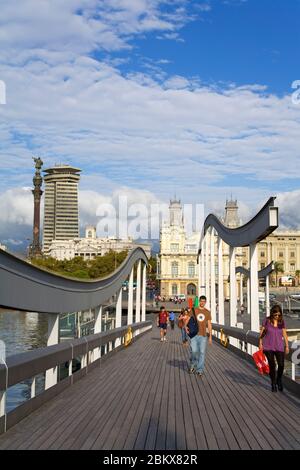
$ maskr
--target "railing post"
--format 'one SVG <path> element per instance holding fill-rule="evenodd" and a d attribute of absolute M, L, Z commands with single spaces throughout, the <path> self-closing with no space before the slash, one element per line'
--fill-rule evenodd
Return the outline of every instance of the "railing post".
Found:
<path fill-rule="evenodd" d="M 251 312 L 251 304 L 250 287 L 250 277 L 248 277 L 247 280 L 247 313 L 250 314 Z"/>
<path fill-rule="evenodd" d="M 210 256 L 211 256 L 210 260 L 211 282 L 211 310 L 212 322 L 216 323 L 216 290 L 215 269 L 215 244 L 214 229 L 215 228 L 211 227 L 210 236 Z"/>
<path fill-rule="evenodd" d="M 296 379 L 296 365 L 292 360 L 291 365 L 291 377 L 294 382 Z"/>
<path fill-rule="evenodd" d="M 205 293 L 207 301 L 207 307 L 209 311 L 210 309 L 210 269 L 209 250 L 209 245 L 208 240 L 209 234 L 208 230 L 205 237 Z"/>
<path fill-rule="evenodd" d="M 102 306 L 100 306 L 96 311 L 95 320 L 94 333 L 96 334 L 101 333 L 102 329 Z M 101 355 L 101 346 L 100 346 L 95 350 L 96 352 L 94 358 L 94 360 L 100 359 Z"/>
<path fill-rule="evenodd" d="M 204 238 L 201 243 L 201 291 L 200 295 L 205 295 L 205 266 L 204 249 Z"/>
<path fill-rule="evenodd" d="M 145 322 L 146 318 L 146 296 L 147 278 L 147 267 L 146 263 L 143 264 L 142 283 L 142 316 L 141 321 L 144 322 Z"/>
<path fill-rule="evenodd" d="M 130 325 L 133 323 L 133 292 L 134 272 L 134 267 L 132 267 L 132 268 L 129 279 L 128 290 L 128 315 L 127 324 Z"/>
<path fill-rule="evenodd" d="M 267 275 L 266 278 L 265 298 L 266 308 L 266 316 L 269 316 L 270 314 L 270 288 L 269 275 Z"/>
<path fill-rule="evenodd" d="M 120 328 L 122 324 L 122 287 L 121 287 L 117 295 L 116 314 L 116 328 Z M 116 347 L 120 346 L 121 342 L 120 338 L 117 338 L 115 343 L 115 347 Z"/>
<path fill-rule="evenodd" d="M 259 332 L 259 308 L 258 285 L 258 249 L 256 243 L 250 245 L 250 286 L 251 308 L 251 331 Z"/>
<path fill-rule="evenodd" d="M 244 304 L 243 303 L 243 275 L 244 274 L 240 273 L 240 305 Z"/>
<path fill-rule="evenodd" d="M 3 416 L 5 416 L 6 406 L 6 391 L 0 391 L 0 419 Z"/>
<path fill-rule="evenodd" d="M 235 327 L 236 327 L 237 321 L 237 303 L 236 282 L 236 271 L 235 273 L 236 266 L 236 262 L 235 258 L 236 252 L 236 248 L 231 246 L 230 247 L 230 326 Z"/>
<path fill-rule="evenodd" d="M 136 315 L 135 322 L 138 323 L 140 322 L 141 306 L 141 260 L 138 261 L 137 270 L 137 277 L 136 296 Z"/>
<path fill-rule="evenodd" d="M 35 397 L 36 395 L 36 377 L 34 377 L 31 385 L 31 399 Z"/>
<path fill-rule="evenodd" d="M 223 242 L 220 236 L 218 239 L 218 323 L 222 325 L 224 325 L 224 298 L 223 269 Z"/>
<path fill-rule="evenodd" d="M 59 314 L 48 314 L 48 336 L 47 345 L 48 347 L 59 343 Z M 57 384 L 57 376 L 58 368 L 56 365 L 55 367 L 46 371 L 45 382 L 45 388 L 46 390 L 51 387 Z"/>

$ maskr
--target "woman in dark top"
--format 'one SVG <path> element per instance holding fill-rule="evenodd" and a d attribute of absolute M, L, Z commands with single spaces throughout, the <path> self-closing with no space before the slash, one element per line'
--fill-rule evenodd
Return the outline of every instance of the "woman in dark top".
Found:
<path fill-rule="evenodd" d="M 272 392 L 277 392 L 277 386 L 279 391 L 283 391 L 282 378 L 284 367 L 284 355 L 289 353 L 288 337 L 287 335 L 285 323 L 283 319 L 281 305 L 276 305 L 271 308 L 270 316 L 265 319 L 263 323 L 259 340 L 259 349 L 262 350 L 267 357 L 270 369 L 270 375 L 272 386 Z M 278 368 L 277 371 L 277 379 L 276 376 L 276 370 L 275 357 L 276 359 Z"/>

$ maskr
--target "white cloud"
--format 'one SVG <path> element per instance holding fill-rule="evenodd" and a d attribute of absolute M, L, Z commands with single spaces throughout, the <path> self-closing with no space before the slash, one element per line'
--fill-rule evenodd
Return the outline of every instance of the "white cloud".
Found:
<path fill-rule="evenodd" d="M 300 190 L 295 190 L 295 191 L 280 193 L 278 194 L 276 202 L 279 208 L 280 228 L 289 229 L 287 228 L 300 229 L 300 209 L 299 211 L 300 203 Z"/>
<path fill-rule="evenodd" d="M 32 154 L 39 154 L 48 166 L 60 161 L 84 168 L 81 185 L 84 191 L 90 191 L 81 197 L 82 221 L 91 222 L 98 201 L 106 198 L 125 185 L 136 191 L 145 190 L 165 201 L 177 191 L 184 202 L 204 202 L 208 209 L 216 204 L 222 207 L 234 184 L 234 192 L 239 201 L 244 201 L 252 208 L 270 195 L 283 178 L 292 180 L 299 173 L 300 109 L 292 103 L 291 96 L 278 97 L 269 93 L 263 84 L 220 86 L 204 86 L 198 77 L 168 76 L 156 66 L 168 62 L 167 58 L 148 65 L 148 73 L 129 73 L 123 76 L 117 67 L 127 59 L 97 60 L 91 57 L 93 51 L 119 50 L 132 47 L 132 37 L 152 31 L 164 37 L 181 40 L 179 33 L 181 27 L 194 17 L 188 13 L 188 2 L 184 0 L 169 1 L 151 0 L 42 0 L 11 1 L 3 4 L 0 21 L 0 78 L 7 84 L 7 105 L 0 107 L 0 211 L 7 227 L 1 236 L 15 238 L 7 232 L 18 226 L 30 227 L 32 223 L 32 195 L 28 193 L 15 201 L 7 188 L 28 186 L 32 177 Z M 245 218 L 250 210 L 244 207 Z M 20 212 L 21 201 L 24 206 Z"/>
<path fill-rule="evenodd" d="M 175 31 L 192 19 L 184 4 L 181 0 L 174 0 L 171 5 L 167 0 L 63 0 L 24 0 L 20 2 L 16 0 L 10 0 L 10 2 L 1 2 L 0 35 L 0 47 L 5 49 L 7 53 L 4 57 L 8 58 L 11 50 L 25 50 L 44 49 L 52 51 L 86 53 L 96 49 L 114 51 L 130 47 L 129 42 L 132 35 L 138 35 L 153 31 Z M 168 11 L 163 11 L 162 7 L 166 3 L 169 7 Z"/>

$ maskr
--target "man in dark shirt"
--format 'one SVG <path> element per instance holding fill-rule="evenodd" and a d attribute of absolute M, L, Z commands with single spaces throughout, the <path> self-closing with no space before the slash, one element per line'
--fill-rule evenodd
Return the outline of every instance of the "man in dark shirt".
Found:
<path fill-rule="evenodd" d="M 160 333 L 161 341 L 166 341 L 167 326 L 168 322 L 169 316 L 168 312 L 165 309 L 165 307 L 161 307 L 158 316 L 158 325 L 160 329 Z"/>

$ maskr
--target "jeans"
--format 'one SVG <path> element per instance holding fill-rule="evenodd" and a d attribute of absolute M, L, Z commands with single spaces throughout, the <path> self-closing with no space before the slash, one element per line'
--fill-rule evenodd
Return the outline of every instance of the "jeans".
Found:
<path fill-rule="evenodd" d="M 197 335 L 192 338 L 190 342 L 191 350 L 191 367 L 192 367 L 197 370 L 195 371 L 198 372 L 203 373 L 205 362 L 206 351 L 207 345 L 207 336 L 203 336 Z"/>
<path fill-rule="evenodd" d="M 182 338 L 182 342 L 187 342 L 188 340 L 188 336 L 186 331 L 185 328 L 182 328 L 181 330 Z"/>

